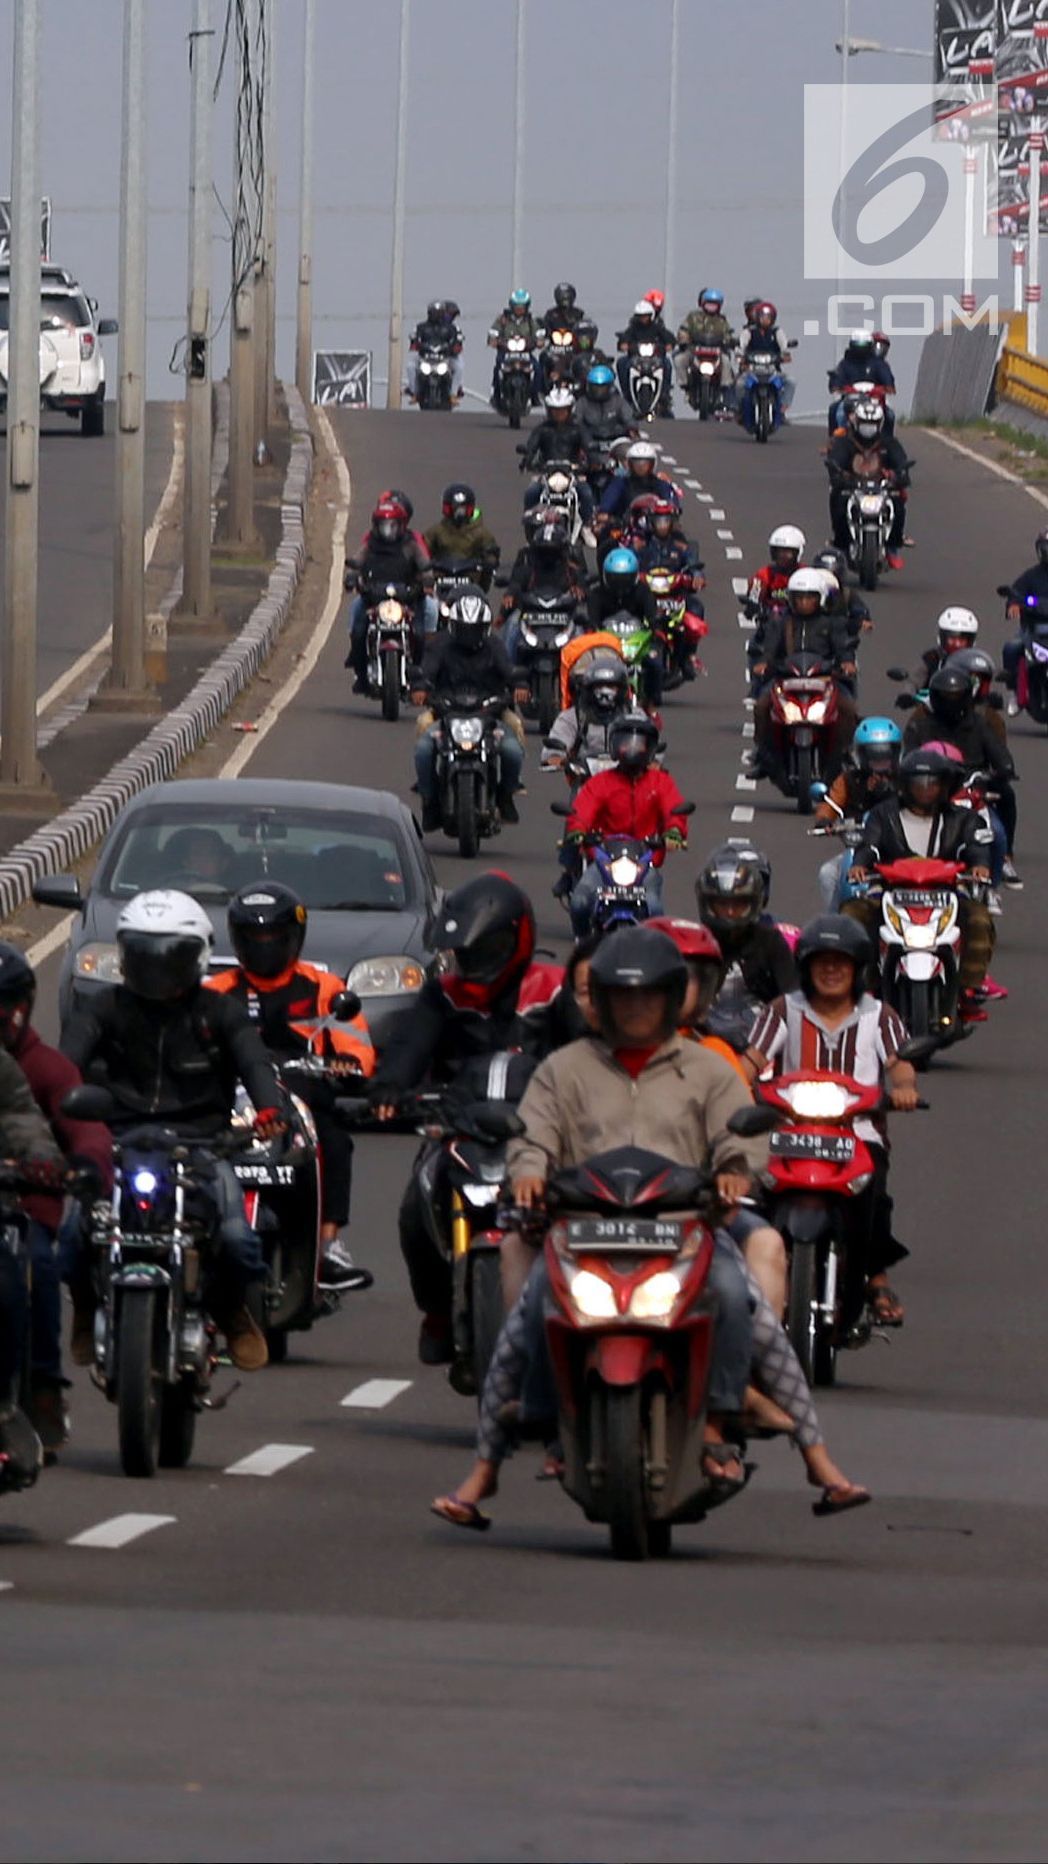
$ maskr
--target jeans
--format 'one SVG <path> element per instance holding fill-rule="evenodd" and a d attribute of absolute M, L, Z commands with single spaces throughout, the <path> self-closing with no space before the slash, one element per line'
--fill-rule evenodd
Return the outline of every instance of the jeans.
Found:
<path fill-rule="evenodd" d="M 226 1159 L 211 1158 L 207 1161 L 208 1189 L 217 1222 L 213 1240 L 214 1255 L 211 1279 L 218 1311 L 215 1317 L 221 1321 L 244 1304 L 249 1286 L 265 1279 L 266 1271 L 259 1236 L 247 1219 L 242 1190 L 232 1163 Z"/>
<path fill-rule="evenodd" d="M 1004 861 L 1008 852 L 1008 838 L 1003 824 L 997 811 L 989 807 L 987 812 L 993 838 L 989 862 L 991 881 L 994 888 L 999 888 L 1002 882 Z"/>
<path fill-rule="evenodd" d="M 26 1327 L 28 1323 L 28 1297 L 25 1264 L 11 1249 L 4 1234 L 0 1233 L 0 1412 L 17 1400 Z"/>
<path fill-rule="evenodd" d="M 590 930 L 592 915 L 603 883 L 596 862 L 591 860 L 571 893 L 570 906 L 572 928 L 576 938 L 585 937 Z M 657 917 L 663 912 L 663 900 L 661 870 L 651 866 L 644 876 L 644 892 L 649 917 Z"/>
<path fill-rule="evenodd" d="M 407 394 L 414 398 L 418 395 L 419 367 L 420 357 L 413 352 L 409 355 L 405 368 L 404 389 Z M 462 388 L 463 378 L 463 360 L 461 354 L 447 357 L 450 368 L 450 383 L 452 398 L 457 397 Z"/>
<path fill-rule="evenodd" d="M 414 757 L 418 791 L 424 804 L 435 804 L 438 799 L 436 772 L 437 743 L 440 727 L 433 725 L 420 734 L 415 740 Z M 523 748 L 515 734 L 507 726 L 499 748 L 499 791 L 513 793 L 520 787 L 524 755 Z"/>
<path fill-rule="evenodd" d="M 34 1219 L 29 1222 L 27 1239 L 31 1266 L 30 1343 L 31 1371 L 34 1377 L 57 1381 L 62 1380 L 61 1345 L 61 1283 L 55 1235 L 45 1224 Z"/>
<path fill-rule="evenodd" d="M 366 670 L 367 605 L 362 595 L 357 595 L 350 608 L 350 651 L 349 662 L 355 674 L 362 678 Z M 437 631 L 439 616 L 439 606 L 435 596 L 427 595 L 420 596 L 415 611 L 415 639 L 412 649 L 419 655 L 423 637 L 431 635 Z"/>

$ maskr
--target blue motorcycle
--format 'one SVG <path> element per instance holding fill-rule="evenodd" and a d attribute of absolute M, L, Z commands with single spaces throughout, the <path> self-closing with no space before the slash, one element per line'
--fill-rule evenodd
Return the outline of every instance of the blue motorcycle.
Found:
<path fill-rule="evenodd" d="M 741 378 L 741 417 L 745 431 L 763 445 L 783 423 L 785 379 L 777 352 L 758 352 L 745 358 Z"/>

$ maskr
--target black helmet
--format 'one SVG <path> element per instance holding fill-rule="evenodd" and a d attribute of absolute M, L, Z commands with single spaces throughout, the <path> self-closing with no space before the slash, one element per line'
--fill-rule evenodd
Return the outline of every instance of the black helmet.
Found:
<path fill-rule="evenodd" d="M 851 960 L 854 966 L 853 994 L 857 997 L 862 994 L 864 975 L 872 956 L 870 941 L 865 931 L 857 922 L 843 914 L 825 914 L 813 919 L 801 932 L 794 952 L 803 993 L 810 998 L 812 992 L 811 961 L 820 954 L 841 955 Z"/>
<path fill-rule="evenodd" d="M 948 802 L 963 779 L 964 773 L 963 761 L 956 760 L 928 743 L 905 754 L 901 760 L 898 775 L 898 789 L 903 805 L 932 801 L 930 793 L 932 785 L 937 785 L 939 793 L 934 800 L 941 808 Z"/>
<path fill-rule="evenodd" d="M 523 976 L 531 961 L 535 945 L 535 920 L 531 903 L 522 889 L 501 872 L 490 871 L 471 878 L 446 896 L 433 930 L 431 942 L 436 950 L 453 956 L 455 974 L 447 983 L 449 995 L 458 1006 L 485 1009 Z"/>
<path fill-rule="evenodd" d="M 492 612 L 486 596 L 482 589 L 472 584 L 466 584 L 458 590 L 453 601 L 447 607 L 448 626 L 453 639 L 460 645 L 473 651 L 479 650 L 489 635 L 492 619 Z"/>
<path fill-rule="evenodd" d="M 700 920 L 714 933 L 727 954 L 759 920 L 770 895 L 771 868 L 766 856 L 750 844 L 729 841 L 719 846 L 711 853 L 696 880 L 695 891 Z M 744 911 L 738 914 L 728 906 L 743 905 Z"/>
<path fill-rule="evenodd" d="M 810 567 L 827 570 L 836 577 L 842 589 L 845 589 L 848 572 L 847 558 L 843 550 L 831 544 L 823 547 L 813 556 Z"/>
<path fill-rule="evenodd" d="M 569 538 L 566 526 L 558 519 L 547 515 L 544 521 L 535 528 L 530 545 L 533 561 L 536 567 L 547 568 L 565 560 L 569 546 Z"/>
<path fill-rule="evenodd" d="M 960 666 L 970 677 L 974 696 L 978 697 L 980 688 L 988 688 L 995 678 L 996 671 L 995 662 L 989 653 L 977 647 L 972 647 L 958 652 L 950 656 L 950 663 L 955 666 Z"/>
<path fill-rule="evenodd" d="M 1039 532 L 1035 541 L 1035 547 L 1038 560 L 1042 566 L 1048 567 L 1048 528 Z"/>
<path fill-rule="evenodd" d="M 227 918 L 229 934 L 238 962 L 248 974 L 263 979 L 275 979 L 290 969 L 300 956 L 306 934 L 307 911 L 298 895 L 289 887 L 270 881 L 261 881 L 242 888 L 230 901 Z"/>
<path fill-rule="evenodd" d="M 558 309 L 563 310 L 573 308 L 576 302 L 577 294 L 575 286 L 568 282 L 562 282 L 555 285 L 553 294 L 554 302 Z"/>
<path fill-rule="evenodd" d="M 31 1017 L 36 995 L 36 978 L 32 967 L 22 951 L 8 941 L 0 941 L 0 1040 L 7 1049 L 15 1047 Z"/>
<path fill-rule="evenodd" d="M 443 492 L 442 507 L 443 516 L 460 525 L 468 523 L 474 513 L 476 506 L 476 497 L 473 488 L 464 482 L 457 482 L 448 485 Z"/>
<path fill-rule="evenodd" d="M 928 687 L 928 705 L 936 719 L 946 724 L 959 723 L 971 713 L 973 700 L 970 676 L 963 667 L 956 666 L 956 656 L 952 656 L 931 677 Z"/>
<path fill-rule="evenodd" d="M 672 939 L 662 931 L 640 925 L 618 928 L 602 940 L 591 962 L 589 988 L 603 1037 L 611 1046 L 628 1046 L 612 1017 L 609 993 L 613 990 L 663 991 L 666 1002 L 659 1040 L 666 1040 L 677 1026 L 687 989 L 688 975 L 686 962 Z"/>
<path fill-rule="evenodd" d="M 657 725 L 647 713 L 639 711 L 625 714 L 615 721 L 608 733 L 608 750 L 619 768 L 629 773 L 639 773 L 649 768 L 658 748 L 659 736 Z"/>
<path fill-rule="evenodd" d="M 572 683 L 577 710 L 583 719 L 606 719 L 625 709 L 629 698 L 629 674 L 624 662 L 609 657 L 581 670 Z"/>

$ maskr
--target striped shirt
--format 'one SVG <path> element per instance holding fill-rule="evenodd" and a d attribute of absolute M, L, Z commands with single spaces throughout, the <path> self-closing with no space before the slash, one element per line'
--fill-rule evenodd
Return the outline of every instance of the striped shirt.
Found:
<path fill-rule="evenodd" d="M 882 1084 L 884 1069 L 898 1058 L 900 1046 L 908 1037 L 905 1026 L 895 1009 L 864 993 L 845 1020 L 830 1028 L 812 1009 L 801 992 L 792 992 L 759 1009 L 750 1035 L 750 1047 L 782 1073 L 805 1071 L 831 1071 L 847 1075 L 864 1086 Z M 868 1142 L 883 1143 L 883 1135 L 872 1120 L 866 1117 L 855 1122 L 855 1133 Z"/>

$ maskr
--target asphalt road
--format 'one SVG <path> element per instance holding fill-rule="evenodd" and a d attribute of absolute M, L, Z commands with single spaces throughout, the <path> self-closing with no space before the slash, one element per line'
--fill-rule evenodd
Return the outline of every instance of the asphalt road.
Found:
<path fill-rule="evenodd" d="M 1048 842 L 1037 808 L 1045 737 L 1023 721 L 1014 734 L 1023 783 L 1019 849 L 1027 891 L 1008 900 L 994 969 L 1013 993 L 969 1044 L 927 1077 L 933 1112 L 896 1128 L 898 1227 L 914 1253 L 899 1278 L 910 1316 L 904 1333 L 849 1360 L 823 1411 L 831 1448 L 875 1493 L 875 1506 L 835 1522 L 814 1521 L 798 1463 L 783 1446 L 759 1446 L 759 1472 L 744 1497 L 702 1527 L 679 1531 L 669 1563 L 624 1568 L 554 1486 L 536 1486 L 531 1455 L 509 1465 L 490 1536 L 457 1535 L 427 1514 L 428 1500 L 461 1474 L 470 1450 L 471 1406 L 414 1361 L 415 1323 L 396 1246 L 394 1210 L 413 1145 L 395 1137 L 360 1145 L 353 1242 L 378 1283 L 200 1426 L 194 1466 L 145 1484 L 116 1473 L 114 1416 L 78 1375 L 73 1445 L 32 1495 L 4 1502 L 0 1527 L 0 1623 L 5 1705 L 2 1859 L 1031 1859 L 1047 1855 L 1044 1744 L 1048 1407 L 1042 1337 L 1048 1285 L 1034 1168 L 1043 1122 L 1041 928 Z M 742 649 L 730 579 L 760 561 L 771 524 L 794 519 L 821 540 L 826 518 L 818 433 L 792 428 L 760 450 L 737 430 L 660 429 L 688 492 L 687 519 L 708 560 L 709 679 L 667 704 L 671 764 L 698 806 L 690 850 L 670 866 L 669 903 L 687 911 L 698 860 L 742 808 L 775 863 L 774 903 L 786 918 L 816 910 L 814 845 L 778 796 L 740 790 Z M 884 708 L 886 665 L 914 660 L 948 599 L 997 615 L 994 585 L 1026 564 L 1041 515 L 1029 497 L 920 435 L 911 522 L 920 544 L 878 599 L 861 680 L 866 710 Z M 406 484 L 427 523 L 447 478 L 471 478 L 509 555 L 520 494 L 510 434 L 483 415 L 348 415 L 338 429 L 353 473 L 353 542 L 380 486 Z M 249 770 L 410 786 L 411 724 L 389 727 L 348 691 L 340 632 Z M 522 821 L 491 853 L 535 892 L 543 942 L 562 941 L 564 922 L 552 901 L 555 780 L 532 773 Z M 79 1534 L 133 1511 L 162 1518 L 122 1548 L 68 1544 Z M 439 873 L 449 883 L 466 869 L 437 843 Z M 268 1477 L 231 1467 L 268 1446 L 267 1459 Z M 46 1019 L 56 966 L 43 979 Z"/>
<path fill-rule="evenodd" d="M 45 414 L 41 426 L 39 512 L 38 693 L 44 693 L 112 623 L 112 574 L 115 503 L 115 406 L 107 404 L 107 433 L 101 438 L 84 439 L 77 424 L 63 416 Z M 147 404 L 145 448 L 145 522 L 148 527 L 165 488 L 172 457 L 173 404 Z M 5 503 L 0 499 L 0 552 L 4 549 Z M 0 619 L 3 614 L 3 590 L 0 586 Z M 6 455 L 6 427 L 1 440 Z"/>

